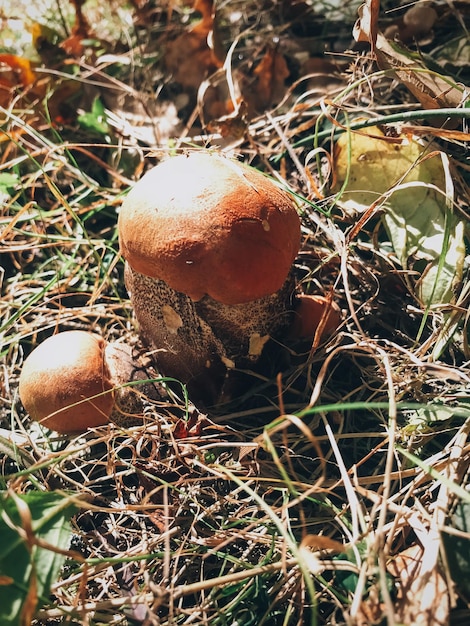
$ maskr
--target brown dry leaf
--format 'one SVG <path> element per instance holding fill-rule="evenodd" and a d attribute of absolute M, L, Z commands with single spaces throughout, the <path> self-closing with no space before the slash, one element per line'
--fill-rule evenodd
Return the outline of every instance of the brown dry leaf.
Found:
<path fill-rule="evenodd" d="M 338 553 L 342 553 L 345 549 L 345 545 L 341 543 L 326 536 L 320 535 L 308 534 L 302 539 L 301 546 L 313 548 L 317 550 L 327 550 Z"/>
<path fill-rule="evenodd" d="M 22 91 L 28 90 L 32 91 L 36 78 L 36 74 L 30 61 L 22 57 L 16 55 L 4 53 L 0 55 L 0 106 L 7 109 L 14 98 Z"/>
<path fill-rule="evenodd" d="M 213 0 L 195 0 L 194 5 L 194 9 L 201 13 L 202 18 L 193 28 L 193 32 L 198 33 L 205 38 L 208 46 L 211 50 L 213 63 L 218 68 L 224 61 L 226 54 L 225 48 L 220 31 L 219 22 Z"/>
<path fill-rule="evenodd" d="M 194 10 L 198 11 L 201 15 L 201 19 L 199 23 L 193 29 L 201 32 L 205 32 L 206 36 L 212 30 L 213 26 L 213 13 L 214 9 L 213 4 L 213 0 L 195 0 L 193 6 Z"/>
<path fill-rule="evenodd" d="M 207 125 L 208 132 L 219 133 L 224 138 L 230 137 L 236 140 L 241 139 L 246 133 L 248 123 L 246 114 L 247 110 L 246 104 L 243 100 L 237 108 L 238 109 L 229 114 L 218 117 L 216 115 Z"/>
<path fill-rule="evenodd" d="M 434 109 L 458 107 L 462 105 L 466 91 L 464 87 L 457 84 L 449 78 L 431 70 L 414 57 L 406 47 L 388 39 L 377 28 L 378 13 L 380 4 L 378 0 L 368 0 L 359 9 L 359 18 L 354 27 L 353 35 L 357 41 L 369 41 L 376 56 L 378 66 L 383 70 L 393 70 L 396 78 L 404 84 L 425 109 Z M 407 14 L 408 26 L 412 25 L 415 30 L 423 27 L 427 32 L 433 24 L 437 15 L 426 12 L 424 16 L 421 11 L 427 7 L 419 7 Z M 441 126 L 445 120 L 435 118 L 434 122 L 437 126 Z M 415 17 L 418 23 L 415 25 Z"/>
<path fill-rule="evenodd" d="M 83 39 L 86 38 L 79 32 L 72 32 L 72 34 L 59 45 L 69 56 L 74 57 L 78 57 L 82 55 L 84 51 Z"/>
<path fill-rule="evenodd" d="M 378 30 L 378 20 L 380 5 L 380 0 L 366 0 L 366 2 L 359 7 L 358 12 L 359 17 L 353 28 L 353 36 L 356 41 L 368 41 L 371 45 L 372 50 L 374 50 L 376 42 Z"/>
<path fill-rule="evenodd" d="M 6 575 L 0 574 L 0 585 L 5 586 L 12 585 L 15 581 L 14 582 L 14 578 L 11 577 Z"/>
<path fill-rule="evenodd" d="M 193 433 L 192 430 L 195 425 L 189 423 L 182 419 L 179 419 L 176 424 L 174 428 L 173 434 L 176 439 L 185 439 L 193 435 L 197 436 L 201 433 L 197 431 Z"/>
<path fill-rule="evenodd" d="M 70 36 L 61 43 L 60 47 L 69 55 L 73 57 L 77 57 L 83 55 L 84 49 L 83 40 L 95 37 L 90 25 L 84 15 L 82 9 L 85 0 L 70 0 L 75 9 L 75 21 Z"/>
<path fill-rule="evenodd" d="M 285 94 L 285 80 L 290 74 L 285 57 L 275 48 L 269 48 L 260 62 L 254 71 L 256 78 L 255 83 L 248 88 L 242 90 L 249 109 L 249 117 L 256 113 L 264 110 L 270 106 L 279 102 Z"/>
<path fill-rule="evenodd" d="M 403 134 L 407 134 L 417 136 L 426 136 L 430 135 L 451 141 L 451 140 L 458 141 L 470 141 L 470 133 L 451 129 L 431 128 L 427 126 L 404 125 L 401 130 Z"/>
<path fill-rule="evenodd" d="M 390 69 L 394 71 L 396 78 L 405 85 L 425 109 L 434 109 L 458 107 L 462 105 L 465 94 L 464 87 L 456 84 L 449 78 L 430 70 L 422 63 L 413 58 L 409 51 L 395 42 L 388 41 L 383 34 L 378 33 L 377 37 L 376 52 L 377 62 L 380 68 L 384 70 Z"/>
<path fill-rule="evenodd" d="M 18 86 L 26 87 L 32 85 L 36 79 L 36 75 L 31 63 L 28 59 L 12 54 L 4 53 L 0 55 L 0 64 L 8 67 L 10 71 L 8 72 L 2 72 L 0 75 L 0 84 L 10 88 Z"/>
<path fill-rule="evenodd" d="M 165 52 L 164 61 L 167 70 L 171 72 L 174 80 L 185 87 L 197 90 L 206 77 L 222 65 L 209 45 L 208 40 L 209 35 L 213 28 L 212 0 L 196 0 L 194 8 L 202 13 L 202 19 L 189 31 L 185 31 L 173 40 L 167 43 Z"/>
<path fill-rule="evenodd" d="M 212 53 L 207 44 L 206 37 L 201 37 L 200 33 L 196 32 L 183 33 L 174 40 L 168 43 L 165 52 L 165 64 L 168 71 L 172 74 L 173 80 L 183 86 L 196 90 L 206 77 L 208 73 L 210 73 L 216 69 L 213 60 Z"/>
<path fill-rule="evenodd" d="M 411 624 L 415 626 L 443 626 L 448 624 L 449 600 L 446 581 L 439 570 L 436 562 L 431 569 L 426 562 L 428 552 L 434 552 L 434 546 L 426 544 L 426 548 L 420 545 L 414 545 L 397 555 L 388 567 L 389 572 L 399 581 L 398 590 L 398 598 L 395 604 L 396 608 L 396 620 L 403 624 Z"/>
<path fill-rule="evenodd" d="M 179 419 L 177 422 L 173 431 L 173 436 L 177 439 L 185 439 L 189 437 L 199 437 L 201 434 L 204 428 L 210 425 L 210 423 L 205 416 L 202 416 L 196 413 L 191 415 L 188 420 L 184 419 Z"/>
<path fill-rule="evenodd" d="M 27 106 L 32 103 L 31 113 L 24 113 L 24 119 L 30 125 L 37 127 L 42 119 L 38 114 L 43 113 L 44 99 L 47 93 L 51 93 L 47 99 L 47 117 L 57 124 L 71 121 L 76 116 L 76 106 L 71 104 L 72 99 L 76 97 L 82 86 L 80 82 L 73 79 L 65 79 L 61 81 L 53 80 L 48 76 L 37 75 L 34 64 L 29 59 L 11 54 L 0 54 L 0 105 L 7 109 L 14 98 L 20 97 L 19 104 Z M 9 135 L 0 132 L 0 142 L 9 140 Z M 17 135 L 24 134 L 25 128 L 14 131 Z M 51 82 L 55 82 L 51 91 Z"/>

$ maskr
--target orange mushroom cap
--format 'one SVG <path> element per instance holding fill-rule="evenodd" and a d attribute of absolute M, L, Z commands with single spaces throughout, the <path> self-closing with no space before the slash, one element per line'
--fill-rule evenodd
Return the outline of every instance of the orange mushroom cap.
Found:
<path fill-rule="evenodd" d="M 277 292 L 285 282 L 300 245 L 300 221 L 293 199 L 272 181 L 256 170 L 226 157 L 208 152 L 196 152 L 167 159 L 145 174 L 129 193 L 122 206 L 118 222 L 121 253 L 134 271 L 163 281 L 176 291 L 183 293 L 196 301 L 207 295 L 225 305 L 240 304 L 258 299 Z"/>
<path fill-rule="evenodd" d="M 341 315 L 339 307 L 326 296 L 301 294 L 297 297 L 294 320 L 290 332 L 291 337 L 298 340 L 313 339 L 320 324 L 324 324 L 323 329 L 323 337 L 327 337 L 333 333 L 341 323 Z"/>
<path fill-rule="evenodd" d="M 114 396 L 104 354 L 106 342 L 99 336 L 83 331 L 65 331 L 47 339 L 34 349 L 24 362 L 19 381 L 19 394 L 24 407 L 32 418 L 52 430 L 62 433 L 72 433 L 84 431 L 90 427 L 95 427 L 106 423 L 114 405 Z"/>

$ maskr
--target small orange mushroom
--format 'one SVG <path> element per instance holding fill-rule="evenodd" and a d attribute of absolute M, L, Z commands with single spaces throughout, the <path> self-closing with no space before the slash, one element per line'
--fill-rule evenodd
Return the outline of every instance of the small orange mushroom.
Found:
<path fill-rule="evenodd" d="M 339 307 L 328 298 L 318 295 L 312 295 L 302 294 L 297 297 L 295 305 L 295 314 L 293 323 L 290 329 L 290 337 L 295 340 L 313 340 L 318 329 L 322 324 L 322 336 L 327 337 L 333 333 L 338 327 L 341 321 L 341 316 Z"/>
<path fill-rule="evenodd" d="M 77 330 L 62 332 L 48 338 L 33 350 L 24 362 L 19 381 L 19 395 L 24 407 L 32 419 L 50 429 L 63 434 L 79 433 L 112 421 L 121 424 L 133 419 L 142 411 L 141 397 L 133 387 L 123 385 L 137 378 L 143 378 L 128 346 L 122 343 L 108 343 L 98 335 L 84 331 Z"/>

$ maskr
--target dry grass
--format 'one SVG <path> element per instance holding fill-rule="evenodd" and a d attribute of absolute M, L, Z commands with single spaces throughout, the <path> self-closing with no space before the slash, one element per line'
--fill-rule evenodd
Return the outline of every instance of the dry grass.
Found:
<path fill-rule="evenodd" d="M 291 61 L 295 45 L 332 49 L 339 66 L 335 76 L 306 76 L 293 67 L 284 96 L 248 120 L 239 119 L 212 133 L 200 124 L 203 103 L 214 83 L 195 91 L 168 80 L 155 41 L 163 34 L 184 32 L 193 13 L 178 3 L 158 3 L 147 23 L 131 22 L 132 11 L 116 4 L 114 19 L 122 18 L 120 41 L 104 60 L 84 56 L 75 66 L 79 90 L 75 103 L 89 113 L 96 94 L 105 102 L 108 127 L 97 131 L 75 118 L 64 124 L 50 123 L 42 94 L 27 101 L 19 95 L 1 110 L 0 172 L 2 285 L 1 308 L 1 484 L 17 492 L 59 490 L 78 503 L 69 555 L 49 599 L 35 616 L 33 624 L 285 625 L 302 624 L 467 624 L 469 596 L 453 560 L 454 538 L 470 539 L 453 511 L 468 504 L 469 426 L 468 284 L 465 277 L 454 304 L 425 310 L 407 289 L 395 258 L 390 254 L 378 213 L 356 230 L 357 218 L 343 212 L 330 192 L 334 121 L 416 113 L 417 106 L 404 87 L 376 68 L 366 47 L 350 51 L 352 22 L 318 9 L 307 27 L 317 29 L 314 42 L 295 20 L 281 22 L 277 2 L 261 12 L 255 3 L 228 2 L 222 21 L 224 43 L 239 42 L 225 76 L 232 80 L 277 37 Z M 259 381 L 247 396 L 209 416 L 200 415 L 180 389 L 168 389 L 161 403 L 149 401 L 143 423 L 126 429 L 110 425 L 74 438 L 59 437 L 31 422 L 19 402 L 17 388 L 22 361 L 36 344 L 56 331 L 81 328 L 135 343 L 138 335 L 123 282 L 116 233 L 116 215 L 127 187 L 164 154 L 208 147 L 231 152 L 281 181 L 301 202 L 304 242 L 295 269 L 306 293 L 333 294 L 343 313 L 343 322 L 329 341 L 292 347 L 282 364 L 273 363 L 273 378 Z M 457 165 L 456 206 L 466 221 L 468 214 L 468 165 L 465 146 L 455 139 L 434 140 L 435 147 L 446 151 Z M 433 345 L 442 335 L 449 310 L 456 324 L 438 361 L 431 359 Z M 65 70 L 44 66 L 40 75 L 62 78 Z M 47 87 L 50 103 L 61 85 L 60 81 Z M 168 23 L 161 16 L 172 7 Z M 2 188 L 2 174 L 12 175 Z"/>

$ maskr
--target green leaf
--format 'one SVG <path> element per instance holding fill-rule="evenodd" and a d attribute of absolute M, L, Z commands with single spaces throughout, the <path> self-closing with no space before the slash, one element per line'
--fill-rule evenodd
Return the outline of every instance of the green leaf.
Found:
<path fill-rule="evenodd" d="M 450 175 L 446 177 L 445 155 L 438 152 L 423 159 L 426 152 L 422 144 L 412 138 L 403 137 L 389 142 L 378 128 L 372 127 L 367 134 L 345 134 L 338 140 L 336 148 L 336 168 L 337 182 L 334 190 L 339 192 L 339 203 L 347 209 L 362 212 L 375 202 L 384 210 L 383 220 L 396 255 L 404 269 L 408 270 L 408 282 L 420 302 L 425 305 L 448 303 L 454 300 L 454 290 L 462 277 L 465 254 L 464 235 L 464 224 L 452 211 L 453 192 Z"/>
<path fill-rule="evenodd" d="M 464 223 L 446 208 L 443 196 L 434 189 L 424 184 L 417 183 L 402 186 L 392 194 L 384 216 L 384 222 L 396 253 L 403 267 L 421 275 L 414 282 L 416 294 L 421 302 L 426 305 L 448 303 L 454 300 L 454 288 L 461 279 L 465 255 L 464 236 Z"/>
<path fill-rule="evenodd" d="M 55 493 L 29 492 L 23 495 L 17 495 L 10 492 L 0 492 L 0 625 L 5 626 L 20 626 L 23 611 L 33 614 L 44 597 L 48 596 L 51 586 L 56 579 L 66 557 L 53 549 L 68 550 L 71 536 L 70 519 L 76 508 L 63 494 Z M 41 540 L 41 546 L 37 546 L 37 540 Z M 28 528 L 28 517 L 30 521 L 30 532 Z"/>
<path fill-rule="evenodd" d="M 20 180 L 17 175 L 6 172 L 0 172 L 0 200 L 4 196 L 10 197 L 12 194 L 15 188 L 18 184 Z"/>
<path fill-rule="evenodd" d="M 458 534 L 451 534 L 443 533 L 443 537 L 450 574 L 459 591 L 467 603 L 470 602 L 470 503 L 459 501 L 451 521 L 452 526 L 461 532 Z"/>
<path fill-rule="evenodd" d="M 79 115 L 77 119 L 79 123 L 85 130 L 93 132 L 99 135 L 108 135 L 110 128 L 107 122 L 105 108 L 99 97 L 96 97 L 93 102 L 91 112 L 86 112 Z"/>

